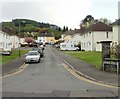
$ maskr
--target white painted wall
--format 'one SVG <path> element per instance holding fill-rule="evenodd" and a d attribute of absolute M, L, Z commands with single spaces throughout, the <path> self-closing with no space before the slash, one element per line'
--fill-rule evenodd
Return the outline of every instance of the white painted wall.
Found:
<path fill-rule="evenodd" d="M 102 49 L 102 48 L 101 44 L 98 44 L 97 42 L 109 40 L 108 41 L 110 40 L 111 42 L 113 38 L 112 33 L 113 32 L 99 31 L 93 31 L 91 32 L 85 33 L 85 34 L 81 36 L 81 49 L 84 49 L 86 51 L 101 51 Z M 107 36 L 107 32 L 108 34 L 108 39 Z"/>
<path fill-rule="evenodd" d="M 78 45 L 79 42 L 81 42 L 81 37 L 79 33 L 74 34 L 71 38 L 70 41 L 70 42 L 76 44 L 74 45 Z"/>
<path fill-rule="evenodd" d="M 38 36 L 37 41 L 40 42 L 46 43 L 47 42 L 47 38 L 45 37 L 39 37 Z"/>
<path fill-rule="evenodd" d="M 117 42 L 117 44 L 120 43 L 120 25 L 114 25 L 113 28 L 113 42 Z"/>
<path fill-rule="evenodd" d="M 81 36 L 81 49 L 85 50 L 86 51 L 92 51 L 92 34 L 93 33 L 90 32 L 86 33 L 82 35 Z"/>
<path fill-rule="evenodd" d="M 64 40 L 64 42 L 68 42 L 72 39 L 72 35 L 65 35 Z"/>
<path fill-rule="evenodd" d="M 25 42 L 25 38 L 20 38 L 20 43 L 23 44 L 27 44 L 29 43 Z"/>
<path fill-rule="evenodd" d="M 63 40 L 64 40 L 65 36 L 65 34 L 62 34 L 60 39 Z"/>
<path fill-rule="evenodd" d="M 0 50 L 7 51 L 11 51 L 11 44 L 10 39 L 10 35 L 8 35 L 8 34 L 1 31 L 0 32 Z"/>
<path fill-rule="evenodd" d="M 97 42 L 104 41 L 112 41 L 113 39 L 113 32 L 110 32 L 103 31 L 99 32 L 94 32 L 94 45 L 93 46 L 95 51 L 102 51 L 102 45 L 97 43 Z M 107 34 L 108 32 L 108 36 L 107 38 Z"/>
<path fill-rule="evenodd" d="M 18 48 L 19 46 L 19 37 L 15 35 L 11 35 L 13 36 L 10 36 L 11 48 Z"/>

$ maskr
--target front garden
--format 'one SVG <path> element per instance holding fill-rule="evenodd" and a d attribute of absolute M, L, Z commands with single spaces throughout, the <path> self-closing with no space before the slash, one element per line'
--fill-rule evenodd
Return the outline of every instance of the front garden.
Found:
<path fill-rule="evenodd" d="M 95 66 L 99 69 L 102 69 L 102 53 L 101 52 L 91 51 L 68 51 L 64 52 L 66 53 L 73 56 L 74 57 L 84 61 L 91 64 Z"/>
<path fill-rule="evenodd" d="M 8 62 L 14 59 L 19 58 L 19 50 L 12 50 L 12 54 L 8 56 L 0 55 L 0 64 L 3 64 Z M 23 55 L 27 53 L 29 51 L 27 50 L 20 50 L 20 54 Z"/>

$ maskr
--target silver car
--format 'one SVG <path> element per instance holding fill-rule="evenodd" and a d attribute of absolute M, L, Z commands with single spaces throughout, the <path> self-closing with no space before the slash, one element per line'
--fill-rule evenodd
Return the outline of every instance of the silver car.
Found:
<path fill-rule="evenodd" d="M 29 51 L 27 55 L 26 56 L 25 61 L 26 63 L 31 62 L 40 62 L 41 58 L 40 60 L 40 53 L 37 51 Z"/>

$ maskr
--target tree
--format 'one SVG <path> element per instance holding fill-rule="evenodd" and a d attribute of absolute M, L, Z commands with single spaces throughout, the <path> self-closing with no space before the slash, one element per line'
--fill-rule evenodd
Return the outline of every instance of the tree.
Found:
<path fill-rule="evenodd" d="M 117 43 L 112 43 L 112 53 L 116 59 L 120 59 L 120 44 L 117 45 Z"/>
<path fill-rule="evenodd" d="M 68 31 L 68 27 L 67 26 L 65 30 Z"/>
<path fill-rule="evenodd" d="M 80 28 L 84 28 L 82 27 L 87 28 L 89 27 L 95 23 L 94 17 L 92 15 L 88 15 L 81 21 L 80 26 Z"/>
<path fill-rule="evenodd" d="M 94 24 L 94 17 L 91 16 L 93 15 L 87 15 L 81 22 L 80 27 L 88 27 Z"/>
<path fill-rule="evenodd" d="M 59 39 L 61 36 L 61 31 L 57 31 L 59 30 L 49 28 L 48 31 L 50 33 L 52 33 L 55 38 L 55 39 Z"/>
<path fill-rule="evenodd" d="M 108 25 L 112 23 L 111 20 L 106 19 L 108 18 L 100 18 L 99 21 L 104 22 L 102 23 L 108 24 Z"/>
<path fill-rule="evenodd" d="M 66 26 L 64 26 L 62 32 L 64 32 L 68 31 L 68 27 Z"/>
<path fill-rule="evenodd" d="M 61 28 L 59 27 L 57 30 L 61 32 Z"/>
<path fill-rule="evenodd" d="M 17 30 L 15 26 L 12 22 L 3 22 L 1 23 L 2 27 L 2 30 L 8 30 L 12 32 L 10 33 L 16 34 Z"/>
<path fill-rule="evenodd" d="M 27 42 L 29 44 L 35 41 L 33 40 L 35 39 L 28 37 L 25 38 L 25 42 Z"/>

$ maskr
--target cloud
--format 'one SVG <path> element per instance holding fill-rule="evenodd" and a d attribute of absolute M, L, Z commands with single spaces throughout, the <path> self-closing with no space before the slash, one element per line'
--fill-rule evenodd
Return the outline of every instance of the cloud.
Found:
<path fill-rule="evenodd" d="M 46 22 L 58 25 L 59 26 L 63 27 L 64 25 L 69 27 L 70 28 L 74 29 L 75 28 L 79 28 L 80 21 L 85 18 L 86 15 L 91 14 L 95 15 L 95 17 L 99 17 L 101 18 L 103 16 L 113 16 L 109 13 L 101 13 L 103 12 L 107 12 L 108 9 L 105 8 L 109 7 L 106 5 L 105 7 L 105 4 L 110 4 L 110 3 L 113 4 L 119 0 L 16 0 L 3 0 L 2 3 L 2 19 L 5 20 L 11 20 L 17 18 L 23 18 L 32 19 L 41 22 Z M 109 10 L 111 10 L 110 5 L 109 8 Z M 103 5 L 104 3 L 104 7 Z M 114 11 L 114 8 L 113 9 Z"/>
<path fill-rule="evenodd" d="M 80 20 L 83 18 L 84 15 L 88 14 L 86 13 L 88 9 L 89 11 L 89 7 L 93 4 L 91 4 L 91 0 L 66 0 L 62 1 L 64 0 L 58 0 L 60 1 L 51 2 L 48 6 L 47 4 L 48 9 L 46 8 L 47 9 L 43 9 L 46 14 L 50 15 L 51 20 L 56 23 L 62 26 L 65 25 L 72 27 L 76 28 L 74 27 L 77 26 L 78 28 Z M 78 25 L 75 25 L 76 24 Z"/>
<path fill-rule="evenodd" d="M 91 5 L 91 0 L 39 0 L 39 2 L 35 2 L 29 1 L 28 3 L 27 0 L 26 1 L 26 2 L 3 2 L 2 5 L 2 18 L 5 20 L 17 18 L 29 18 L 34 19 L 38 21 L 41 21 L 54 23 L 60 25 L 60 26 L 67 25 L 71 27 L 75 26 L 75 24 L 80 25 L 76 22 L 79 22 L 78 19 L 79 21 L 87 11 Z M 13 1 L 15 0 L 11 0 Z M 36 1 L 38 0 L 34 0 Z"/>

